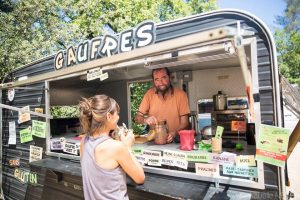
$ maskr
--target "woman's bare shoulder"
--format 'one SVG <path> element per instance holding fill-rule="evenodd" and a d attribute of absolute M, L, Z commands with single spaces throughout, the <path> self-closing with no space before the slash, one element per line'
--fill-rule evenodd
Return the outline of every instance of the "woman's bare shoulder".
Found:
<path fill-rule="evenodd" d="M 103 151 L 107 150 L 111 152 L 112 153 L 117 153 L 125 149 L 126 147 L 121 141 L 110 139 L 112 140 L 108 140 L 104 142 L 96 147 L 96 151 Z"/>

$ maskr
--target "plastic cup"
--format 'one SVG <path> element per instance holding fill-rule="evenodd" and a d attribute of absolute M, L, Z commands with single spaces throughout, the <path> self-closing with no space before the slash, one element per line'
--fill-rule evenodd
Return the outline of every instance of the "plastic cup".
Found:
<path fill-rule="evenodd" d="M 212 153 L 221 153 L 222 151 L 222 138 L 218 138 L 214 137 L 211 139 L 211 143 Z"/>
<path fill-rule="evenodd" d="M 194 146 L 194 137 L 195 131 L 193 130 L 181 130 L 180 132 L 179 130 L 180 140 L 180 149 L 183 150 L 189 151 L 193 150 Z"/>

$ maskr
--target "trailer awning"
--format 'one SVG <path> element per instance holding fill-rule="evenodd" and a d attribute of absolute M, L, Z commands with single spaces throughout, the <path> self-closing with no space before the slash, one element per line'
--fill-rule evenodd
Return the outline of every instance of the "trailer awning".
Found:
<path fill-rule="evenodd" d="M 253 35 L 253 32 L 244 30 L 242 31 L 235 28 L 229 27 L 222 27 L 193 34 L 185 36 L 175 39 L 170 40 L 158 43 L 148 46 L 136 49 L 131 51 L 118 54 L 112 56 L 90 61 L 83 63 L 70 67 L 36 76 L 30 77 L 24 80 L 19 80 L 15 82 L 0 84 L 0 89 L 13 88 L 19 86 L 35 83 L 42 81 L 53 79 L 60 77 L 64 77 L 68 76 L 72 74 L 80 74 L 84 73 L 89 70 L 93 69 L 97 67 L 102 67 L 102 70 L 108 70 L 123 67 L 122 63 L 129 62 L 138 59 L 144 59 L 147 65 L 147 57 L 152 56 L 159 55 L 159 53 L 171 51 L 172 50 L 181 49 L 185 47 L 192 46 L 210 41 L 214 41 L 222 39 L 227 38 L 233 41 L 235 36 L 238 34 L 247 35 Z M 232 56 L 230 55 L 223 55 L 226 56 Z"/>

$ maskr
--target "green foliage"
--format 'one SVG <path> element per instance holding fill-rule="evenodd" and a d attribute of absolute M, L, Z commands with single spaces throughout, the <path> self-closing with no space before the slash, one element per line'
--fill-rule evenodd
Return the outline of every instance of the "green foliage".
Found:
<path fill-rule="evenodd" d="M 78 106 L 53 106 L 51 107 L 50 108 L 50 113 L 53 118 L 78 118 L 80 114 Z"/>
<path fill-rule="evenodd" d="M 54 0 L 25 0 L 23 1 L 14 1 L 10 4 L 12 8 L 10 12 L 0 12 L 0 77 L 2 78 L 14 69 L 34 60 L 51 54 L 63 48 L 66 48 L 66 44 L 77 44 L 78 41 L 82 34 L 76 24 L 66 22 L 63 18 L 63 11 L 64 7 L 62 3 L 60 4 Z"/>
<path fill-rule="evenodd" d="M 290 83 L 296 83 L 300 86 L 300 26 L 299 28 L 300 22 L 300 9 L 299 11 L 300 4 L 300 0 L 286 0 L 287 4 L 287 8 L 285 10 L 284 16 L 276 16 L 277 23 L 283 26 L 283 30 L 275 30 L 275 37 L 277 50 L 279 54 L 278 57 L 279 62 L 280 72 L 284 77 L 288 79 Z"/>
<path fill-rule="evenodd" d="M 130 91 L 131 110 L 132 122 L 132 128 L 135 134 L 136 133 L 142 133 L 140 132 L 144 129 L 144 125 L 139 125 L 134 122 L 134 118 L 138 110 L 140 104 L 146 91 L 151 87 L 151 81 L 146 81 L 148 82 L 138 82 L 132 83 L 129 85 Z"/>
<path fill-rule="evenodd" d="M 132 27 L 145 20 L 152 20 L 156 22 L 174 19 L 180 17 L 211 10 L 216 9 L 216 0 L 121 0 L 40 0 L 24 0 L 20 1 L 0 1 L 0 79 L 4 78 L 11 71 L 25 64 L 38 59 L 55 53 L 59 50 L 64 49 L 68 46 L 77 44 L 82 41 L 113 32 L 117 33 Z"/>
<path fill-rule="evenodd" d="M 216 9 L 216 0 L 63 0 L 33 0 L 11 1 L 0 1 L 0 79 L 2 79 L 13 70 L 35 60 L 55 53 L 59 50 L 64 49 L 71 45 L 75 45 L 83 41 L 110 33 L 117 33 L 133 27 L 146 20 L 151 20 L 157 22 L 171 20 L 182 17 Z M 150 82 L 146 83 L 135 83 L 131 85 L 131 98 L 132 104 L 131 115 L 134 117 L 144 94 L 150 86 Z M 51 107 L 51 114 L 55 117 L 78 117 L 78 112 L 75 107 Z M 133 123 L 134 131 L 139 133 L 142 127 Z"/>
<path fill-rule="evenodd" d="M 289 32 L 291 33 L 286 33 L 285 31 L 281 31 L 277 30 L 275 34 L 275 36 L 277 43 L 277 47 L 279 54 L 278 58 L 279 60 L 280 66 L 280 70 L 281 74 L 289 80 L 289 82 L 294 83 L 298 83 L 299 86 L 300 84 L 300 33 L 295 31 Z"/>

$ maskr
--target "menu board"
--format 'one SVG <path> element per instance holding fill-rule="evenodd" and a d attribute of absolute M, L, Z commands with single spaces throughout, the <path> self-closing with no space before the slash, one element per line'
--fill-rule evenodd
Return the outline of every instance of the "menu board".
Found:
<path fill-rule="evenodd" d="M 46 136 L 46 122 L 39 121 L 35 120 L 32 120 L 32 135 L 34 135 L 41 138 L 45 138 Z"/>
<path fill-rule="evenodd" d="M 18 123 L 20 124 L 31 120 L 31 117 L 29 113 L 27 112 L 21 112 L 24 111 L 30 111 L 30 107 L 28 106 L 26 106 L 22 108 L 22 111 L 19 111 L 18 116 Z"/>
<path fill-rule="evenodd" d="M 20 130 L 20 143 L 23 143 L 28 142 L 33 140 L 31 132 L 31 129 L 29 128 L 24 129 Z"/>
<path fill-rule="evenodd" d="M 241 155 L 237 156 L 235 153 L 225 152 L 220 154 L 208 152 L 193 150 L 195 151 L 185 152 L 178 150 L 151 150 L 145 149 L 140 146 L 136 146 L 131 150 L 140 164 L 155 167 L 166 167 L 166 169 L 177 170 L 181 171 L 186 170 L 197 175 L 207 177 L 212 177 L 216 178 L 222 176 L 231 176 L 253 178 L 257 178 L 258 176 L 257 168 L 255 159 L 253 155 Z"/>
<path fill-rule="evenodd" d="M 263 162 L 282 167 L 286 166 L 285 165 L 285 161 L 287 157 L 287 150 L 290 132 L 290 130 L 289 129 L 281 128 L 273 126 L 261 124 L 260 127 L 258 140 L 256 148 L 256 160 L 259 160 Z"/>
<path fill-rule="evenodd" d="M 11 145 L 16 145 L 16 130 L 15 121 L 10 121 L 9 124 L 9 137 L 8 144 Z"/>
<path fill-rule="evenodd" d="M 41 147 L 30 145 L 30 151 L 29 158 L 29 162 L 41 160 L 42 158 L 43 148 Z"/>
<path fill-rule="evenodd" d="M 231 124 L 231 131 L 235 131 L 244 132 L 246 131 L 246 122 L 244 121 L 232 121 Z"/>

